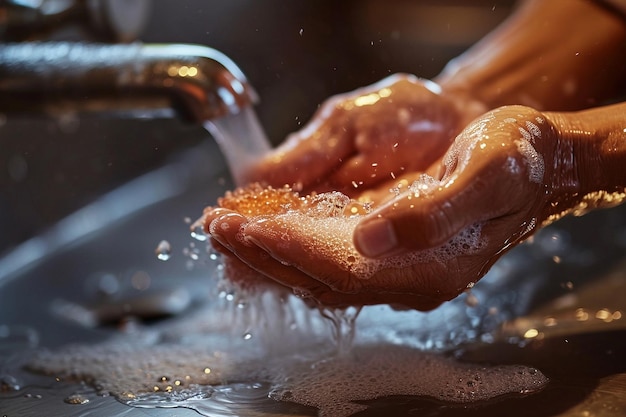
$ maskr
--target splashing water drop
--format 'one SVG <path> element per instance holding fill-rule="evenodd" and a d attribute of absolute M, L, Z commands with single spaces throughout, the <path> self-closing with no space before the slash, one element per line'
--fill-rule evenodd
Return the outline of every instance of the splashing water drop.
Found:
<path fill-rule="evenodd" d="M 433 191 L 439 186 L 440 186 L 441 182 L 435 178 L 427 174 L 421 174 L 418 179 L 412 183 L 409 187 L 409 191 L 410 191 L 417 195 L 425 195 L 429 194 Z"/>
<path fill-rule="evenodd" d="M 81 405 L 89 403 L 90 400 L 86 397 L 80 394 L 73 394 L 64 399 L 65 403 L 77 405 Z"/>
<path fill-rule="evenodd" d="M 0 374 L 0 392 L 16 391 L 20 390 L 23 384 L 19 379 L 11 375 L 5 374 Z"/>
<path fill-rule="evenodd" d="M 162 240 L 157 246 L 155 250 L 156 255 L 159 260 L 166 261 L 170 259 L 171 257 L 171 246 L 169 242 L 165 240 Z"/>
<path fill-rule="evenodd" d="M 335 309 L 321 308 L 320 311 L 321 315 L 331 323 L 333 337 L 337 347 L 337 351 L 339 355 L 343 355 L 350 351 L 354 340 L 356 328 L 356 320 L 361 311 L 361 307 L 350 307 L 345 309 Z"/>
<path fill-rule="evenodd" d="M 474 307 L 478 306 L 479 302 L 479 300 L 474 293 L 472 293 L 469 289 L 467 290 L 466 291 L 466 295 L 465 302 L 468 307 Z"/>
<path fill-rule="evenodd" d="M 207 240 L 208 238 L 207 234 L 203 231 L 202 225 L 196 225 L 198 226 L 194 226 L 190 233 L 192 238 L 198 241 L 203 242 Z"/>
<path fill-rule="evenodd" d="M 297 297 L 302 299 L 311 298 L 312 296 L 311 292 L 309 290 L 302 288 L 294 287 L 292 290 L 294 295 Z"/>

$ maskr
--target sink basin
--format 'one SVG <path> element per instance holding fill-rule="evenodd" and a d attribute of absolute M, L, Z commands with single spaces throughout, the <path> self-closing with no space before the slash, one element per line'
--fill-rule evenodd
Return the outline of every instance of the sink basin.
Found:
<path fill-rule="evenodd" d="M 0 375 L 4 388 L 0 396 L 3 411 L 8 415 L 102 415 L 144 416 L 146 409 L 128 406 L 78 378 L 56 381 L 55 376 L 27 370 L 40 352 L 61 351 L 74 344 L 96 352 L 121 340 L 147 340 L 146 358 L 163 343 L 201 340 L 209 353 L 219 345 L 216 334 L 224 341 L 236 334 L 240 344 L 247 336 L 240 323 L 216 315 L 233 296 L 219 287 L 219 263 L 206 250 L 206 243 L 190 236 L 189 223 L 230 186 L 225 163 L 214 143 L 205 140 L 159 167 L 130 181 L 71 214 L 49 230 L 9 251 L 0 260 Z M 443 403 L 429 397 L 395 396 L 362 402 L 368 407 L 355 415 L 498 416 L 502 415 L 575 416 L 587 411 L 599 416 L 621 416 L 626 408 L 626 363 L 621 352 L 625 350 L 624 302 L 625 268 L 622 254 L 626 241 L 624 208 L 615 208 L 577 218 L 568 218 L 543 231 L 502 259 L 472 291 L 430 313 L 398 312 L 382 307 L 366 307 L 357 321 L 355 344 L 377 341 L 387 346 L 400 345 L 456 359 L 461 363 L 500 365 L 522 364 L 541 370 L 550 380 L 546 388 L 532 395 L 509 395 L 492 400 L 465 404 Z M 268 399 L 272 387 L 259 381 L 237 381 L 213 391 L 211 403 L 184 401 L 176 415 L 275 415 L 294 416 L 317 415 L 315 408 Z M 322 319 L 309 317 L 307 326 L 328 340 L 332 329 Z M 148 410 L 150 415 L 170 415 L 167 407 Z M 172 407 L 161 399 L 143 406 Z M 182 357 L 181 364 L 193 364 L 198 357 Z M 264 330 L 252 327 L 249 334 L 259 338 Z"/>
<path fill-rule="evenodd" d="M 315 407 L 271 400 L 272 386 L 262 379 L 236 381 L 195 392 L 196 396 L 177 401 L 164 395 L 146 399 L 132 407 L 104 391 L 99 381 L 87 378 L 64 361 L 63 352 L 77 352 L 114 370 L 122 363 L 121 374 L 134 375 L 128 361 L 116 363 L 110 352 L 133 353 L 135 362 L 174 359 L 180 368 L 199 364 L 204 355 L 237 350 L 273 334 L 263 330 L 281 307 L 270 302 L 265 308 L 270 318 L 251 327 L 235 313 L 244 305 L 220 280 L 219 261 L 206 251 L 205 242 L 190 236 L 189 223 L 233 185 L 221 154 L 202 127 L 184 125 L 174 120 L 116 120 L 82 119 L 73 114 L 58 114 L 44 120 L 0 118 L 2 137 L 0 195 L 0 411 L 8 416 L 234 416 L 316 416 Z M 479 366 L 522 365 L 538 369 L 550 380 L 539 392 L 500 396 L 492 400 L 466 403 L 442 402 L 431 397 L 396 395 L 358 402 L 366 405 L 357 416 L 626 416 L 626 318 L 622 317 L 626 302 L 626 206 L 559 221 L 505 256 L 472 291 L 430 313 L 401 312 L 382 307 L 365 308 L 356 322 L 355 346 L 360 348 L 374 341 L 392 353 L 399 347 Z M 443 7 L 455 13 L 457 24 L 466 22 L 468 9 L 484 23 L 450 30 L 449 18 L 436 20 L 439 4 L 401 2 L 353 4 L 332 2 L 268 8 L 266 3 L 240 2 L 212 7 L 201 1 L 154 5 L 156 13 L 144 41 L 208 43 L 233 55 L 262 95 L 261 117 L 275 140 L 302 126 L 321 100 L 329 95 L 371 83 L 393 72 L 413 69 L 428 78 L 506 16 L 513 2 L 507 0 L 475 6 Z M 297 299 L 284 312 L 293 315 L 278 353 L 287 356 L 307 342 L 321 343 L 321 354 L 334 355 L 332 333 L 337 328 L 316 314 L 303 313 Z M 149 380 L 162 391 L 177 381 L 162 373 Z M 341 48 L 319 50 L 319 45 L 337 41 L 337 30 Z M 164 345 L 178 349 L 177 356 L 161 352 Z M 252 355 L 252 364 L 267 362 L 268 357 Z M 249 18 L 234 19 L 247 9 Z"/>

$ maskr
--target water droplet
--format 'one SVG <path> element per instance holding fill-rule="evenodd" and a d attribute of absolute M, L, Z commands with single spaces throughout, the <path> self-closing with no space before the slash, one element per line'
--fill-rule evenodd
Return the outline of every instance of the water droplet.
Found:
<path fill-rule="evenodd" d="M 158 245 L 156 249 L 155 250 L 156 255 L 159 260 L 166 261 L 170 259 L 171 255 L 171 246 L 169 242 L 165 240 L 162 240 Z"/>
<path fill-rule="evenodd" d="M 479 304 L 479 300 L 478 299 L 471 291 L 467 290 L 466 293 L 467 295 L 465 301 L 466 305 L 470 307 L 475 307 Z"/>
<path fill-rule="evenodd" d="M 297 287 L 292 289 L 293 293 L 296 297 L 304 299 L 309 298 L 313 295 L 311 293 L 309 290 L 301 288 L 297 288 Z"/>
<path fill-rule="evenodd" d="M 152 278 L 148 273 L 142 270 L 138 270 L 132 274 L 130 279 L 132 287 L 140 291 L 147 290 L 151 285 Z"/>
<path fill-rule="evenodd" d="M 106 296 L 111 296 L 119 291 L 120 287 L 120 284 L 117 277 L 110 273 L 105 273 L 98 279 L 97 288 L 98 292 Z"/>
<path fill-rule="evenodd" d="M 22 383 L 16 378 L 11 375 L 5 374 L 0 376 L 0 392 L 15 391 L 19 391 L 22 385 Z"/>
<path fill-rule="evenodd" d="M 219 298 L 222 298 L 227 300 L 228 301 L 233 301 L 235 298 L 235 293 L 232 291 L 220 291 L 218 295 Z"/>
<path fill-rule="evenodd" d="M 198 225 L 193 228 L 190 234 L 192 238 L 198 241 L 203 242 L 207 240 L 208 238 L 207 234 L 205 233 L 203 228 L 202 225 Z"/>
<path fill-rule="evenodd" d="M 87 404 L 89 401 L 89 399 L 79 394 L 73 394 L 64 399 L 64 402 L 70 404 L 74 404 L 78 405 Z"/>

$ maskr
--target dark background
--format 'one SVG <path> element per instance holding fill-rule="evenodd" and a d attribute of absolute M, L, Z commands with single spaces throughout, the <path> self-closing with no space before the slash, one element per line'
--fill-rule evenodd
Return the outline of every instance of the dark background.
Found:
<path fill-rule="evenodd" d="M 510 12 L 514 2 L 510 0 L 491 1 L 347 0 L 340 1 L 282 0 L 190 0 L 153 2 L 147 23 L 139 38 L 146 43 L 199 43 L 218 49 L 233 59 L 245 73 L 262 99 L 256 110 L 272 142 L 279 143 L 288 133 L 300 128 L 326 97 L 372 83 L 393 73 L 406 72 L 429 78 L 437 74 L 449 60 L 461 53 L 504 19 Z M 202 127 L 186 124 L 178 120 L 141 120 L 98 118 L 82 119 L 73 114 L 61 115 L 52 118 L 34 114 L 29 117 L 14 117 L 8 113 L 0 116 L 0 253 L 38 233 L 107 191 L 166 162 L 179 151 L 210 139 Z M 87 30 L 77 34 L 66 28 L 40 35 L 39 39 L 93 40 Z"/>

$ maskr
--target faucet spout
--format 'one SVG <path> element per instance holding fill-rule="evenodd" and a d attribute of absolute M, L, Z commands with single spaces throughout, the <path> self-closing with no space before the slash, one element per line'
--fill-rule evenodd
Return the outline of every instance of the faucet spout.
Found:
<path fill-rule="evenodd" d="M 93 44 L 62 42 L 0 44 L 0 111 L 8 113 L 33 112 L 55 113 L 71 110 L 78 112 L 92 111 L 132 113 L 166 109 L 175 109 L 182 118 L 199 123 L 237 113 L 256 102 L 258 97 L 241 70 L 225 55 L 209 47 L 185 44 Z"/>

